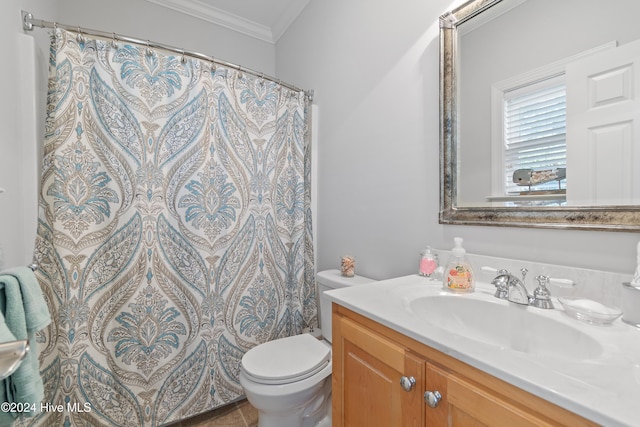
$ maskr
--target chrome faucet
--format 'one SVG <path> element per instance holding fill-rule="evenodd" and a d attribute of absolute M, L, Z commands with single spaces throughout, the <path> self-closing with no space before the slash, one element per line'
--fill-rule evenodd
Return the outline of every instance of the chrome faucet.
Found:
<path fill-rule="evenodd" d="M 532 305 L 533 301 L 533 297 L 529 295 L 523 281 L 519 279 L 514 276 L 512 276 L 514 280 L 509 281 L 507 285 L 508 294 L 507 299 L 511 302 L 523 305 Z"/>
<path fill-rule="evenodd" d="M 528 271 L 525 267 L 521 269 L 522 278 L 521 280 L 514 276 L 512 280 L 508 281 L 507 286 L 507 299 L 511 302 L 523 305 L 531 305 L 533 301 L 533 297 L 529 295 L 525 285 L 525 281 Z"/>
<path fill-rule="evenodd" d="M 498 270 L 498 276 L 495 277 L 491 283 L 497 288 L 495 295 L 497 298 L 506 299 L 512 302 L 525 305 L 529 305 L 532 297 L 529 295 L 524 283 L 528 270 L 524 267 L 521 271 L 522 275 L 522 280 L 516 277 L 504 269 Z"/>
<path fill-rule="evenodd" d="M 525 268 L 521 269 L 522 279 L 516 277 L 504 269 L 498 270 L 498 275 L 490 282 L 497 288 L 495 295 L 497 298 L 506 299 L 511 302 L 523 305 L 531 305 L 538 308 L 550 309 L 554 308 L 551 300 L 551 296 L 546 286 L 549 281 L 548 276 L 536 276 L 539 284 L 533 295 L 529 294 L 524 283 L 528 270 Z"/>

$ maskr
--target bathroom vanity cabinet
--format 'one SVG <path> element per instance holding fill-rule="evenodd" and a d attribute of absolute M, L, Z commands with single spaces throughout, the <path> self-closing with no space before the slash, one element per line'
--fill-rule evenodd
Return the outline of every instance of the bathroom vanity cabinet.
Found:
<path fill-rule="evenodd" d="M 333 303 L 333 398 L 333 427 L 348 427 L 491 426 L 596 426 L 596 424 L 419 342 L 339 305 Z"/>

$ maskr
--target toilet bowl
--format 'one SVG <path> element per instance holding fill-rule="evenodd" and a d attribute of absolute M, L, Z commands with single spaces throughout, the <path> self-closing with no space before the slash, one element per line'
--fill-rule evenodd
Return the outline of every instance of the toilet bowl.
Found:
<path fill-rule="evenodd" d="M 328 270 L 317 273 L 318 292 L 320 296 L 320 316 L 323 339 L 319 340 L 309 333 L 274 340 L 257 346 L 247 352 L 242 359 L 240 377 L 240 382 L 244 389 L 247 399 L 259 412 L 259 427 L 331 427 L 331 421 L 331 303 L 323 294 L 328 290 L 373 282 L 373 280 L 361 276 L 343 277 L 338 270 Z"/>

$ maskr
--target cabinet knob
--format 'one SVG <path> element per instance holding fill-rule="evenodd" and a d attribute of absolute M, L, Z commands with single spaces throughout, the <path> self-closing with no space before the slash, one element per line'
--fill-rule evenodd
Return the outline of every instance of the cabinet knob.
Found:
<path fill-rule="evenodd" d="M 432 408 L 436 408 L 442 398 L 442 396 L 439 391 L 435 390 L 437 391 L 426 391 L 424 394 L 424 399 L 428 406 Z"/>
<path fill-rule="evenodd" d="M 408 377 L 406 376 L 402 376 L 400 380 L 400 384 L 403 390 L 407 392 L 410 392 L 413 388 L 415 386 L 416 382 L 415 378 L 412 376 Z"/>

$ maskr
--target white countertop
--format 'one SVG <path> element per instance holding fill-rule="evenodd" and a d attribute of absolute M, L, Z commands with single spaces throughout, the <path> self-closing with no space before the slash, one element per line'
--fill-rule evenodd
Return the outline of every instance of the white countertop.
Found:
<path fill-rule="evenodd" d="M 422 297 L 450 293 L 443 290 L 440 282 L 414 275 L 334 290 L 324 293 L 330 300 L 380 323 L 417 341 L 429 346 L 588 419 L 606 426 L 640 426 L 640 329 L 628 325 L 618 319 L 610 325 L 591 325 L 572 318 L 565 314 L 556 300 L 554 310 L 543 310 L 527 306 L 525 310 L 539 310 L 542 315 L 580 330 L 602 344 L 603 352 L 597 356 L 576 360 L 540 354 L 531 354 L 503 348 L 449 332 L 425 320 L 425 315 L 419 316 L 408 308 L 410 301 Z M 514 304 L 493 297 L 494 286 L 478 282 L 475 293 L 455 297 L 468 298 L 491 299 L 500 304 Z"/>

